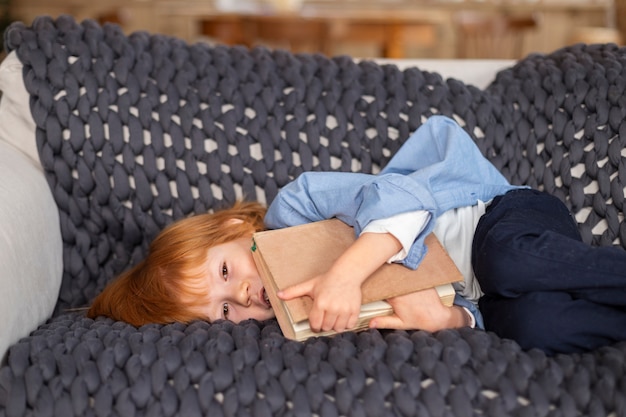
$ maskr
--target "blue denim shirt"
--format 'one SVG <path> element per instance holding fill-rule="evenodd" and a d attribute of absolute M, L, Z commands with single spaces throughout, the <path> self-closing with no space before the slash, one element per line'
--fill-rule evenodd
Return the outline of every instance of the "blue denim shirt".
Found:
<path fill-rule="evenodd" d="M 487 201 L 514 188 L 481 153 L 471 138 L 455 121 L 443 116 L 433 116 L 410 136 L 382 171 L 377 175 L 358 173 L 332 172 L 306 172 L 282 188 L 268 209 L 265 221 L 268 228 L 281 228 L 336 217 L 354 227 L 357 237 L 370 221 L 385 218 L 408 211 L 425 210 L 431 214 L 423 231 L 419 234 L 402 263 L 413 270 L 418 267 L 426 252 L 424 239 L 433 229 L 436 219 L 447 210 L 476 204 L 478 200 Z M 477 311 L 471 302 L 463 300 L 467 303 L 455 303 Z"/>

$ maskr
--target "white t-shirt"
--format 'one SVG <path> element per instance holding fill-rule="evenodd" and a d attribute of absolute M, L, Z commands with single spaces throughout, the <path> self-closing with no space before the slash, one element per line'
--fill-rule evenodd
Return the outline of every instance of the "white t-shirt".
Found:
<path fill-rule="evenodd" d="M 488 203 L 478 201 L 477 205 L 458 208 L 447 211 L 436 220 L 433 232 L 447 251 L 464 278 L 464 280 L 453 285 L 457 293 L 469 301 L 476 303 L 482 294 L 479 284 L 473 272 L 471 261 L 471 248 L 476 227 L 480 218 L 485 212 Z M 414 211 L 401 214 L 384 219 L 373 221 L 363 229 L 363 233 L 389 233 L 395 236 L 402 245 L 402 249 L 397 254 L 390 258 L 387 262 L 397 262 L 403 260 L 417 236 L 423 229 L 430 216 L 428 212 L 422 211 Z"/>

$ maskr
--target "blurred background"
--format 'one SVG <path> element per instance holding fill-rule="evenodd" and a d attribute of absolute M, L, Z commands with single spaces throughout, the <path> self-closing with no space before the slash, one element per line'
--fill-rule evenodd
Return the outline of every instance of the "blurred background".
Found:
<path fill-rule="evenodd" d="M 563 46 L 579 42 L 592 43 L 614 42 L 620 44 L 626 39 L 626 0 L 110 0 L 104 1 L 82 0 L 0 0 L 2 29 L 11 21 L 18 20 L 28 24 L 37 16 L 69 14 L 80 20 L 90 18 L 103 23 L 110 22 L 119 24 L 126 33 L 141 30 L 175 36 L 190 42 L 206 42 L 252 46 L 259 45 L 288 49 L 298 52 L 318 52 L 328 55 L 348 54 L 355 57 L 371 58 L 446 59 L 461 58 L 518 59 L 531 52 L 550 52 Z"/>

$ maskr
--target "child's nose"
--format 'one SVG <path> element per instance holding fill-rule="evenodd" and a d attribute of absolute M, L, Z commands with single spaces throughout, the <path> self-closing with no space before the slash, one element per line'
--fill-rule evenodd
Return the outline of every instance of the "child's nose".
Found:
<path fill-rule="evenodd" d="M 250 303 L 250 284 L 249 282 L 245 280 L 241 282 L 238 292 L 237 297 L 237 301 L 240 305 L 248 307 Z"/>

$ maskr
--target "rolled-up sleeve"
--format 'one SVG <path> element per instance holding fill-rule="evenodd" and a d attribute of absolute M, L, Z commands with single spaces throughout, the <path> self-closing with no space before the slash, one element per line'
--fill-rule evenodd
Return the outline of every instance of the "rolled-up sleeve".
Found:
<path fill-rule="evenodd" d="M 389 263 L 402 261 L 407 255 L 415 240 L 424 227 L 429 218 L 429 212 L 419 210 L 399 214 L 391 217 L 370 222 L 364 229 L 362 233 L 388 233 L 394 236 L 402 245 L 402 249 L 388 260 Z"/>
<path fill-rule="evenodd" d="M 465 299 L 465 298 L 457 293 L 454 300 L 453 304 L 457 306 L 465 308 L 469 313 L 473 315 L 476 324 L 474 328 L 485 329 L 482 315 L 477 305 L 474 303 Z"/>

